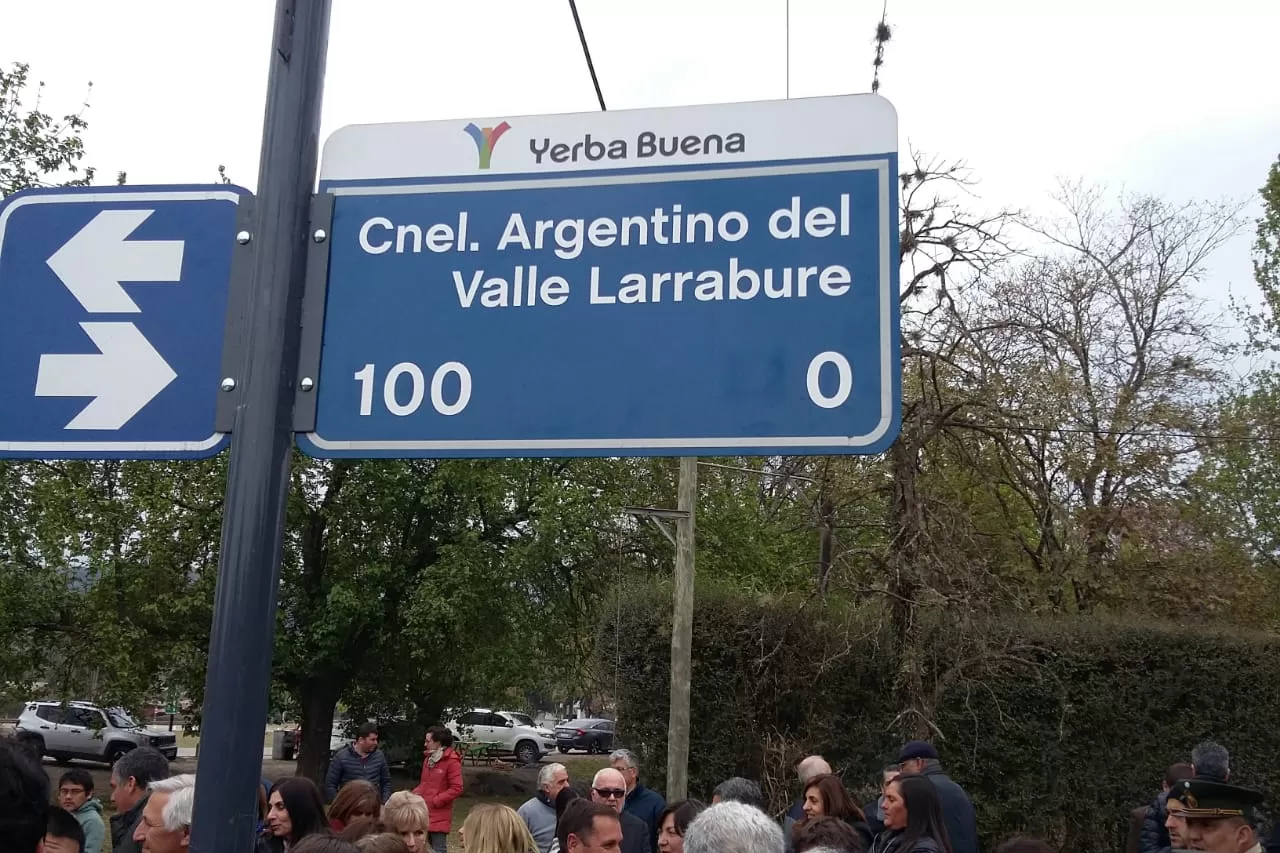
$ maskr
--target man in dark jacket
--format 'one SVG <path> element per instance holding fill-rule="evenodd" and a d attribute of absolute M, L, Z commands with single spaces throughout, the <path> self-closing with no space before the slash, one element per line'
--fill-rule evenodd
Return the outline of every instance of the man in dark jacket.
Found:
<path fill-rule="evenodd" d="M 1270 837 L 1264 844 L 1264 849 L 1269 853 L 1280 853 L 1280 819 L 1277 819 Z"/>
<path fill-rule="evenodd" d="M 336 752 L 331 760 L 325 780 L 325 802 L 332 802 L 343 785 L 353 780 L 360 779 L 370 782 L 380 793 L 381 801 L 385 803 L 390 798 L 392 791 L 390 771 L 385 756 L 378 748 L 378 730 L 374 723 L 364 723 L 358 730 L 353 744 L 343 747 Z"/>
<path fill-rule="evenodd" d="M 898 778 L 902 771 L 900 765 L 892 764 L 883 768 L 880 795 L 877 799 L 867 804 L 863 808 L 869 830 L 873 838 L 885 830 L 883 812 L 885 793 L 889 785 Z"/>
<path fill-rule="evenodd" d="M 1141 836 L 1141 853 L 1157 853 L 1171 849 L 1171 840 L 1166 824 L 1168 818 L 1167 805 L 1168 791 L 1175 782 L 1190 778 L 1221 782 L 1228 782 L 1230 777 L 1229 754 L 1225 748 L 1211 741 L 1204 741 L 1193 749 L 1191 765 L 1175 765 L 1183 775 L 1178 779 L 1166 779 L 1163 792 L 1149 805 Z"/>
<path fill-rule="evenodd" d="M 627 794 L 622 813 L 636 817 L 645 823 L 648 829 L 652 851 L 656 851 L 660 827 L 659 820 L 666 807 L 665 799 L 657 792 L 645 787 L 638 779 L 638 759 L 630 750 L 620 749 L 610 753 L 611 767 L 621 773 L 626 784 Z"/>
<path fill-rule="evenodd" d="M 1141 843 L 1141 837 L 1148 809 L 1148 805 L 1143 805 L 1132 810 L 1130 814 L 1130 823 L 1125 846 L 1125 853 L 1140 853 Z"/>
<path fill-rule="evenodd" d="M 150 747 L 138 747 L 124 754 L 113 767 L 110 779 L 112 789 L 111 798 L 117 813 L 109 819 L 113 853 L 141 853 L 141 845 L 133 840 L 136 828 L 140 822 L 149 796 L 148 787 L 152 782 L 169 778 L 170 770 L 168 760 L 158 751 Z"/>
<path fill-rule="evenodd" d="M 641 819 L 624 811 L 626 796 L 626 783 L 622 773 L 612 768 L 605 768 L 596 773 L 592 785 L 592 800 L 597 803 L 606 804 L 615 810 L 619 817 L 623 834 L 621 853 L 651 853 L 653 847 L 647 824 Z"/>
<path fill-rule="evenodd" d="M 1130 853 L 1157 853 L 1171 848 L 1171 842 L 1167 826 L 1167 802 L 1168 792 L 1175 783 L 1184 779 L 1192 778 L 1194 770 L 1191 764 L 1179 763 L 1170 766 L 1167 770 L 1162 785 L 1161 793 L 1145 808 L 1138 837 L 1137 849 Z"/>
<path fill-rule="evenodd" d="M 963 789 L 943 772 L 938 754 L 932 745 L 921 741 L 914 741 L 906 744 L 899 753 L 899 763 L 904 774 L 919 774 L 931 779 L 938 793 L 942 814 L 949 836 L 953 853 L 978 853 L 978 842 L 975 811 L 971 801 Z"/>

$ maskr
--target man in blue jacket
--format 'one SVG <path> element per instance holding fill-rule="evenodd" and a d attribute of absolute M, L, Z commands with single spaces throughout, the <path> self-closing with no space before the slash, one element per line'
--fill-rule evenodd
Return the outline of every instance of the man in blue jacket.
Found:
<path fill-rule="evenodd" d="M 974 808 L 970 799 L 962 787 L 948 777 L 942 769 L 937 751 L 927 742 L 913 741 L 906 744 L 900 752 L 899 761 L 903 773 L 923 775 L 932 781 L 938 794 L 943 818 L 951 843 L 953 853 L 978 853 L 978 841 Z"/>
<path fill-rule="evenodd" d="M 1166 823 L 1168 818 L 1167 804 L 1168 792 L 1175 783 L 1190 778 L 1227 783 L 1230 778 L 1230 757 L 1227 749 L 1212 741 L 1205 741 L 1193 748 L 1189 773 L 1185 771 L 1188 765 L 1174 765 L 1182 770 L 1177 778 L 1167 778 L 1163 791 L 1148 808 L 1140 838 L 1140 853 L 1162 853 L 1171 849 L 1173 845 Z"/>
<path fill-rule="evenodd" d="M 626 784 L 627 793 L 622 813 L 632 815 L 643 821 L 649 829 L 649 834 L 652 850 L 656 852 L 660 829 L 659 822 L 662 813 L 666 808 L 666 803 L 663 797 L 655 791 L 647 788 L 638 781 L 638 759 L 630 750 L 620 749 L 610 753 L 611 768 L 621 772 Z"/>
<path fill-rule="evenodd" d="M 338 750 L 332 758 L 326 776 L 324 789 L 326 802 L 331 802 L 345 783 L 357 779 L 369 781 L 380 793 L 380 800 L 385 803 L 390 797 L 392 792 L 390 771 L 385 756 L 378 748 L 378 730 L 374 723 L 365 723 L 358 729 L 353 743 Z"/>

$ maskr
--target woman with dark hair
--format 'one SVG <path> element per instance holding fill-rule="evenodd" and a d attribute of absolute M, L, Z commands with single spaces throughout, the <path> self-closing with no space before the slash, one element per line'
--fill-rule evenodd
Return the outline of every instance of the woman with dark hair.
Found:
<path fill-rule="evenodd" d="M 259 838 L 258 853 L 278 853 L 294 846 L 303 838 L 314 835 L 330 835 L 323 802 L 319 790 L 311 780 L 304 777 L 287 777 L 275 782 L 268 799 L 269 807 L 267 822 L 267 834 Z"/>
<path fill-rule="evenodd" d="M 805 853 L 810 850 L 821 848 L 849 853 L 858 853 L 866 848 L 861 837 L 853 827 L 845 821 L 831 817 L 805 817 L 793 825 L 790 840 L 792 853 Z"/>
<path fill-rule="evenodd" d="M 337 834 L 340 839 L 354 843 L 367 836 L 388 833 L 387 827 L 380 818 L 362 817 L 353 817 L 349 823 Z"/>
<path fill-rule="evenodd" d="M 683 853 L 683 839 L 688 826 L 696 816 L 707 808 L 705 804 L 695 799 L 687 799 L 667 806 L 658 819 L 659 834 L 657 844 L 661 853 Z"/>
<path fill-rule="evenodd" d="M 876 836 L 871 853 L 954 853 L 943 819 L 939 797 L 932 781 L 926 777 L 917 775 L 902 775 L 888 785 L 885 792 L 884 811 L 885 831 Z"/>
<path fill-rule="evenodd" d="M 554 804 L 556 815 L 557 827 L 566 810 L 571 803 L 581 798 L 581 795 L 571 787 L 567 786 L 557 794 Z M 548 853 L 560 853 L 558 837 L 553 839 L 549 848 Z"/>
<path fill-rule="evenodd" d="M 462 760 L 457 751 L 453 749 L 454 737 L 447 727 L 435 725 L 428 728 L 424 740 L 424 758 L 419 785 L 412 790 L 426 802 L 429 812 L 428 842 L 434 853 L 447 853 L 447 840 L 452 827 L 453 802 L 463 793 Z"/>
<path fill-rule="evenodd" d="M 378 791 L 371 782 L 361 779 L 353 779 L 342 786 L 329 807 L 328 816 L 329 827 L 338 834 L 348 825 L 357 818 L 378 818 L 382 809 Z"/>
<path fill-rule="evenodd" d="M 872 841 L 871 833 L 867 825 L 864 813 L 849 795 L 841 779 L 833 774 L 822 774 L 812 778 L 805 786 L 802 808 L 807 818 L 827 817 L 836 818 L 847 823 L 855 829 L 862 843 L 862 849 L 869 847 Z"/>

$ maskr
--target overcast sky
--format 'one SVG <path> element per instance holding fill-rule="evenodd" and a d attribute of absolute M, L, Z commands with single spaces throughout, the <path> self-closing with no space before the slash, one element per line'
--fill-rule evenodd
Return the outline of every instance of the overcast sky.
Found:
<path fill-rule="evenodd" d="M 1162 194 L 1174 200 L 1208 196 L 1253 197 L 1280 150 L 1280 51 L 1280 3 L 1273 0 L 1074 0 L 1070 4 L 1028 0 L 887 0 L 894 40 L 888 45 L 881 92 L 897 106 L 903 145 L 968 162 L 982 181 L 980 205 L 1042 208 L 1058 177 L 1075 177 Z M 224 0 L 196 3 L 167 0 L 64 0 L 55 7 L 23 0 L 8 5 L 0 32 L 0 62 L 25 61 L 47 86 L 44 107 L 60 113 L 74 108 L 92 80 L 88 158 L 106 178 L 127 170 L 130 183 L 202 182 L 214 179 L 220 163 L 238 184 L 254 187 L 272 20 L 272 0 Z M 595 100 L 566 0 L 334 0 L 323 132 L 351 123 L 522 115 L 595 109 Z M 580 0 L 579 8 L 610 109 L 780 98 L 786 94 L 787 0 Z M 867 92 L 871 78 L 872 40 L 883 0 L 790 0 L 791 96 Z M 1215 256 L 1205 295 L 1252 294 L 1248 232 Z"/>

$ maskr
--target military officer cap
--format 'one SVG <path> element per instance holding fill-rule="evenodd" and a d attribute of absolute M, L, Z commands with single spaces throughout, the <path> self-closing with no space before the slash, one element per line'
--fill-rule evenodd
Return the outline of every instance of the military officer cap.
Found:
<path fill-rule="evenodd" d="M 1251 820 L 1264 798 L 1260 792 L 1218 781 L 1196 778 L 1177 781 L 1169 791 L 1168 802 L 1172 813 L 1189 820 L 1211 820 L 1234 817 Z"/>

